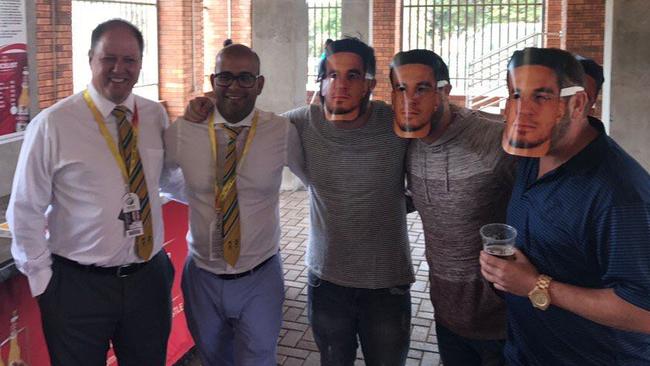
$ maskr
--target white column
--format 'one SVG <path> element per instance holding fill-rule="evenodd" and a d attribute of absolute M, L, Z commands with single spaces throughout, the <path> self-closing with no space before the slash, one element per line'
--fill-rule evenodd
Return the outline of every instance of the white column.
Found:
<path fill-rule="evenodd" d="M 342 34 L 348 36 L 356 37 L 367 43 L 369 42 L 370 30 L 370 0 L 342 0 L 342 17 L 341 22 L 342 30 Z"/>
<path fill-rule="evenodd" d="M 602 110 L 610 112 L 603 116 L 609 123 L 610 134 L 622 147 L 648 170 L 650 170 L 650 118 L 647 107 L 648 103 L 648 87 L 650 83 L 650 44 L 648 40 L 650 36 L 650 3 L 646 0 L 632 0 L 620 1 L 608 0 L 606 9 L 605 66 L 606 88 L 604 102 L 609 101 L 609 107 Z"/>
<path fill-rule="evenodd" d="M 266 80 L 264 89 L 257 101 L 257 106 L 261 109 L 274 112 L 278 114 L 305 104 L 306 96 L 308 40 L 308 27 L 307 6 L 305 0 L 252 0 L 252 46 L 261 59 L 261 70 Z M 282 189 L 297 189 L 300 185 L 299 180 L 285 169 Z"/>

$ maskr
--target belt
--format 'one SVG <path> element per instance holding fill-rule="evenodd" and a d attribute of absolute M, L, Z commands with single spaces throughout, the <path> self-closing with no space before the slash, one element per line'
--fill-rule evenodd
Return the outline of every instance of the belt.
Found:
<path fill-rule="evenodd" d="M 105 275 L 109 275 L 121 278 L 129 277 L 145 267 L 150 261 L 122 265 L 109 267 L 102 267 L 94 265 L 85 265 L 58 255 L 52 255 L 54 260 L 69 266 L 88 272 Z"/>
<path fill-rule="evenodd" d="M 276 257 L 276 255 L 273 255 L 254 267 L 254 268 L 245 272 L 238 273 L 234 274 L 216 274 L 217 277 L 223 280 L 232 280 L 244 277 L 250 275 L 259 270 L 266 264 Z"/>

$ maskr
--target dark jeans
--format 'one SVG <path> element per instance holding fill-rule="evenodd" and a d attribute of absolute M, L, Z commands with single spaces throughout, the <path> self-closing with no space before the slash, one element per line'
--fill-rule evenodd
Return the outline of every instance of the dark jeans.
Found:
<path fill-rule="evenodd" d="M 113 347 L 120 366 L 164 366 L 166 361 L 166 349 L 171 327 L 171 288 L 175 271 L 165 252 L 161 250 L 145 267 L 125 278 L 114 275 L 88 271 L 55 258 L 52 265 L 53 275 L 44 293 L 38 297 L 44 333 L 52 366 L 105 366 L 110 341 Z"/>
<path fill-rule="evenodd" d="M 321 279 L 310 272 L 308 276 L 308 313 L 315 341 L 321 353 L 321 366 L 344 366 L 353 365 L 356 355 L 358 336 L 364 356 L 365 364 L 371 366 L 379 365 L 394 366 L 404 365 L 409 350 L 411 309 L 410 285 L 379 289 L 366 289 L 343 287 Z"/>
<path fill-rule="evenodd" d="M 440 324 L 436 323 L 436 331 L 440 356 L 444 366 L 501 366 L 505 365 L 503 350 L 505 344 L 505 340 L 478 340 L 466 338 L 456 334 Z"/>

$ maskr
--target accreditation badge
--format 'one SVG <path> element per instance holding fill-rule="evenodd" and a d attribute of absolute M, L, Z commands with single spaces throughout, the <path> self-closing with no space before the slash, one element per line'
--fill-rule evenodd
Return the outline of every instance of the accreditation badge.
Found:
<path fill-rule="evenodd" d="M 224 258 L 224 253 L 223 230 L 222 232 L 223 224 L 223 213 L 220 209 L 216 209 L 214 218 L 210 224 L 209 239 L 209 259 L 213 261 Z"/>
<path fill-rule="evenodd" d="M 143 223 L 141 217 L 141 207 L 138 195 L 134 193 L 126 193 L 122 198 L 122 210 L 119 217 L 124 223 L 125 236 L 130 238 L 142 235 L 144 232 Z"/>

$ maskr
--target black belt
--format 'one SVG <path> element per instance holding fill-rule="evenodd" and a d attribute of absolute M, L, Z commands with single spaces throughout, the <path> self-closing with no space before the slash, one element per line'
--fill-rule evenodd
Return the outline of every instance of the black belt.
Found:
<path fill-rule="evenodd" d="M 259 264 L 257 265 L 252 269 L 245 272 L 234 274 L 216 274 L 217 277 L 224 280 L 232 280 L 244 277 L 250 275 L 259 270 L 266 264 L 276 257 L 276 255 L 273 255 Z"/>
<path fill-rule="evenodd" d="M 129 264 L 118 266 L 106 267 L 102 267 L 94 265 L 85 265 L 61 256 L 56 255 L 52 255 L 54 260 L 64 264 L 81 270 L 98 274 L 109 275 L 124 278 L 134 274 L 146 266 L 150 261 Z"/>

